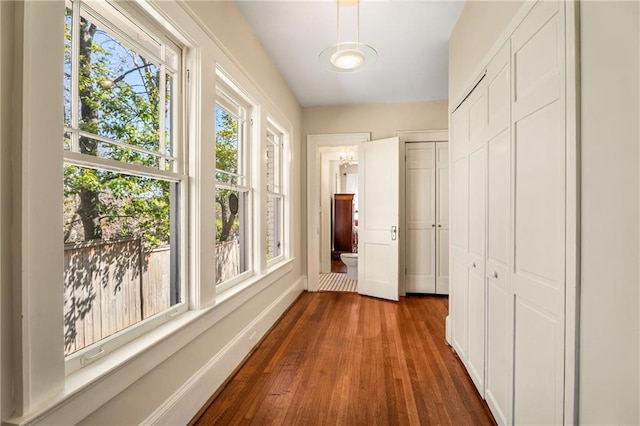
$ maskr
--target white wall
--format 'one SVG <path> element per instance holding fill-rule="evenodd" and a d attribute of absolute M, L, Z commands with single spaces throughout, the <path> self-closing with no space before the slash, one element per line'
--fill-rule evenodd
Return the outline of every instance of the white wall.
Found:
<path fill-rule="evenodd" d="M 589 2 L 580 4 L 581 43 L 582 175 L 582 240 L 580 340 L 580 422 L 584 424 L 640 424 L 639 364 L 640 360 L 639 343 L 640 282 L 639 271 L 639 157 L 640 135 L 638 124 L 640 115 L 639 102 L 639 2 Z"/>
<path fill-rule="evenodd" d="M 486 65 L 480 63 L 498 38 L 504 31 L 506 27 L 523 4 L 523 0 L 498 1 L 468 0 L 452 32 L 449 43 L 449 98 L 451 102 L 458 101 L 462 93 L 470 89 L 469 84 L 479 71 L 478 67 Z"/>
<path fill-rule="evenodd" d="M 260 335 L 267 330 L 302 289 L 302 261 L 306 254 L 300 238 L 305 233 L 302 226 L 301 203 L 305 200 L 300 191 L 302 111 L 295 98 L 245 21 L 234 2 L 194 2 L 189 4 L 238 66 L 291 124 L 292 171 L 291 190 L 293 269 L 252 297 L 245 303 L 198 336 L 152 370 L 84 419 L 82 424 L 139 424 L 150 416 L 191 378 L 212 362 L 217 353 L 230 346 L 234 348 L 225 359 L 225 369 L 220 369 L 217 384 L 227 376 L 256 342 L 244 337 L 239 341 L 235 340 L 242 331 L 251 327 Z M 0 324 L 1 328 L 0 375 L 1 422 L 10 418 L 16 407 L 11 395 L 12 375 L 17 374 L 10 356 L 20 337 L 11 327 L 12 281 L 10 268 L 12 257 L 9 233 L 12 219 L 14 223 L 22 217 L 19 208 L 11 203 L 11 187 L 19 191 L 19 183 L 10 179 L 10 156 L 18 145 L 9 125 L 16 117 L 21 107 L 20 98 L 9 91 L 21 77 L 17 71 L 13 80 L 11 73 L 13 63 L 20 63 L 13 60 L 14 41 L 12 35 L 18 34 L 20 28 L 13 28 L 13 9 L 17 3 L 0 1 L 0 247 Z M 272 313 L 263 322 L 254 323 L 264 312 Z M 15 55 L 21 56 L 20 44 L 15 39 Z M 203 390 L 208 397 L 216 390 L 215 386 Z M 212 75 L 201 78 L 206 83 L 214 80 Z M 14 231 L 13 239 L 20 239 L 19 231 Z M 13 200 L 22 196 L 19 192 L 13 194 Z"/>
<path fill-rule="evenodd" d="M 434 101 L 376 104 L 309 107 L 303 108 L 303 116 L 304 134 L 350 133 L 355 132 L 370 132 L 372 140 L 394 136 L 394 132 L 406 130 L 420 130 L 447 129 L 447 100 Z"/>
<path fill-rule="evenodd" d="M 11 411 L 12 356 L 11 327 L 11 302 L 12 298 L 11 285 L 10 229 L 11 203 L 10 176 L 11 172 L 10 152 L 11 130 L 11 93 L 13 42 L 13 12 L 14 6 L 12 2 L 0 2 L 0 420 Z"/>

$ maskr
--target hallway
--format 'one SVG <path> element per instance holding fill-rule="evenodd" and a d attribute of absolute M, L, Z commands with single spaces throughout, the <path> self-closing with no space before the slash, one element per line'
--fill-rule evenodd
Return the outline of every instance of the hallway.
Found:
<path fill-rule="evenodd" d="M 414 296 L 402 298 L 396 303 L 345 293 L 310 293 L 304 292 L 269 333 L 248 360 L 237 372 L 194 424 L 200 425 L 249 423 L 262 424 L 475 424 L 494 424 L 488 409 L 477 393 L 459 360 L 445 343 L 444 327 L 448 306 L 447 297 Z"/>

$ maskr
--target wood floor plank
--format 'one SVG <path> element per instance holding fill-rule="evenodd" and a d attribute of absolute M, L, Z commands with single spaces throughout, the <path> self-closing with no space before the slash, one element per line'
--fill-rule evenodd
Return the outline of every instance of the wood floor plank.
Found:
<path fill-rule="evenodd" d="M 445 319 L 448 309 L 447 297 L 408 296 L 395 303 L 348 293 L 318 293 L 302 294 L 210 404 L 192 424 L 199 425 L 231 424 L 324 425 L 415 425 L 422 424 L 489 425 L 495 423 L 460 361 L 445 341 Z"/>

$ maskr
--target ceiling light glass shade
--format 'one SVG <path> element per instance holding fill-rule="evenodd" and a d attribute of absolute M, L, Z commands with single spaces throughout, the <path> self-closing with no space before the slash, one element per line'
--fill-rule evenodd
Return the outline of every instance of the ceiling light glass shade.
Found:
<path fill-rule="evenodd" d="M 369 67 L 375 63 L 378 55 L 375 49 L 367 44 L 356 42 L 344 42 L 329 46 L 320 53 L 319 60 L 323 66 L 331 71 L 338 72 L 347 73 L 360 71 Z"/>

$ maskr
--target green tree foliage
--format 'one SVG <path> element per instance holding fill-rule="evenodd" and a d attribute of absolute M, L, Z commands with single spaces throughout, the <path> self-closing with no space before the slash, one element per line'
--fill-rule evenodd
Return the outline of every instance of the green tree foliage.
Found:
<path fill-rule="evenodd" d="M 79 84 L 79 130 L 152 151 L 159 152 L 160 112 L 159 68 L 83 17 L 80 23 L 78 80 Z M 141 237 L 147 249 L 168 244 L 170 232 L 169 212 L 170 208 L 171 182 L 67 164 L 64 169 L 64 242 L 72 242 L 129 237 Z M 125 146 L 105 143 L 82 135 L 79 142 L 79 153 L 157 168 L 160 160 L 157 156 L 129 149 Z M 66 21 L 65 77 L 65 120 L 68 124 L 74 102 L 71 98 L 71 52 L 71 20 L 69 16 Z M 171 101 L 167 92 L 167 102 Z"/>
<path fill-rule="evenodd" d="M 231 184 L 237 184 L 237 178 L 233 175 L 237 175 L 239 171 L 238 164 L 238 120 L 222 108 L 216 107 L 216 178 L 218 182 L 223 182 Z M 228 241 L 233 234 L 238 232 L 239 224 L 239 219 L 237 213 L 230 208 L 231 198 L 239 196 L 238 192 L 227 189 L 218 188 L 216 191 L 216 241 L 220 242 Z"/>
<path fill-rule="evenodd" d="M 72 108 L 78 107 L 78 123 L 81 131 L 120 142 L 127 145 L 109 144 L 84 135 L 79 138 L 79 153 L 155 168 L 162 168 L 158 156 L 130 149 L 126 145 L 133 146 L 160 153 L 164 148 L 159 146 L 160 131 L 166 132 L 166 140 L 170 141 L 170 129 L 160 129 L 160 108 L 167 108 L 171 101 L 170 78 L 167 74 L 166 106 L 160 104 L 160 68 L 84 17 L 80 21 L 78 70 L 72 70 L 72 55 L 71 17 L 68 13 L 65 23 L 65 125 L 71 126 Z M 109 240 L 130 237 L 141 237 L 147 249 L 169 244 L 171 183 L 162 180 L 67 164 L 64 169 L 64 241 L 68 243 L 95 240 Z M 231 184 L 237 184 L 235 176 L 238 172 L 238 120 L 219 107 L 216 111 L 216 168 L 231 174 L 217 173 L 217 180 Z M 238 192 L 219 188 L 216 192 L 216 241 L 227 241 L 238 232 L 239 222 L 237 212 L 231 212 L 229 200 Z M 78 73 L 78 106 L 71 97 L 72 72 Z M 70 149 L 70 139 L 65 135 L 65 149 Z M 170 153 L 171 146 L 166 146 L 163 153 Z"/>

